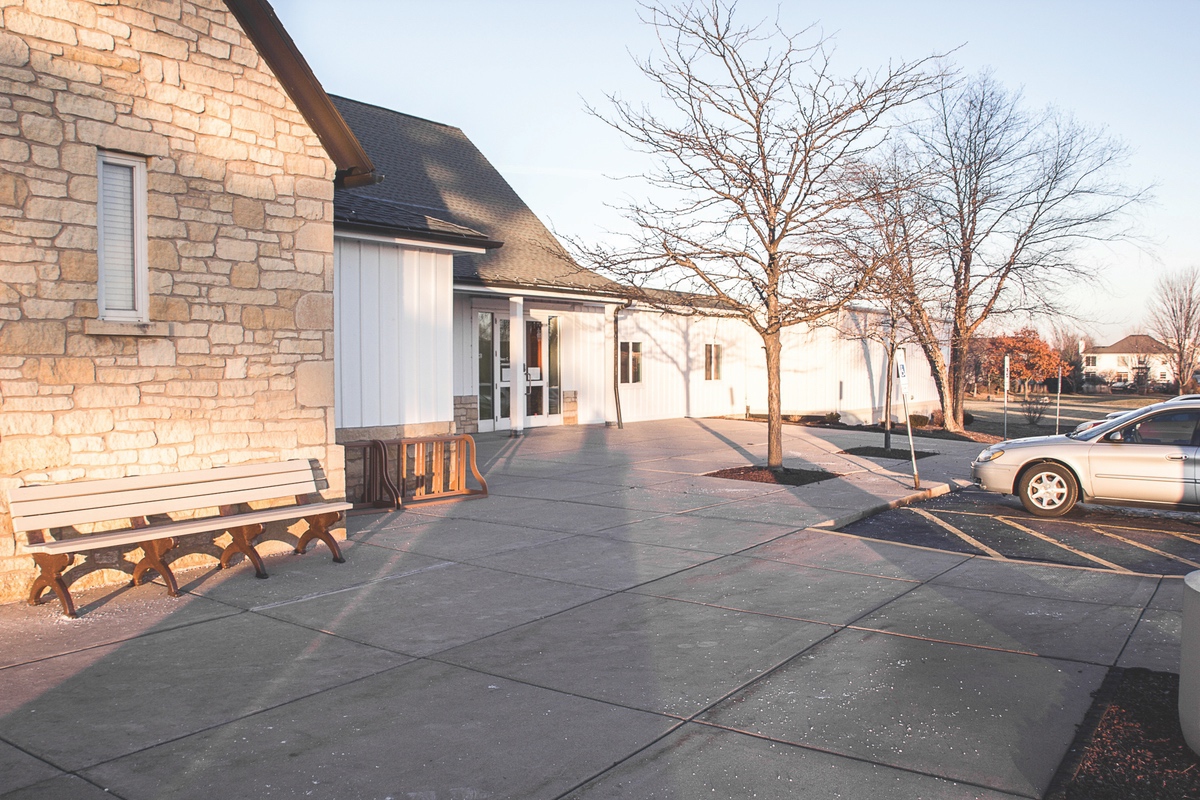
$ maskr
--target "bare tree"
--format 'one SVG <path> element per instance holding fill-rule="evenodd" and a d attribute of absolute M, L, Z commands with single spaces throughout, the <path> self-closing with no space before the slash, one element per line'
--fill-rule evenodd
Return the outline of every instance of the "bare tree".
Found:
<path fill-rule="evenodd" d="M 1118 227 L 1129 207 L 1144 195 L 1119 183 L 1113 174 L 1126 158 L 1125 149 L 1101 130 L 1083 126 L 1053 109 L 1034 114 L 1024 109 L 1019 94 L 1007 91 L 986 73 L 962 84 L 945 86 L 930 102 L 930 116 L 912 127 L 913 150 L 932 176 L 933 186 L 924 192 L 934 215 L 939 256 L 911 295 L 915 332 L 930 339 L 921 341 L 939 385 L 947 429 L 961 431 L 969 342 L 987 319 L 1004 314 L 1041 314 L 1062 310 L 1073 282 L 1090 274 L 1091 267 L 1080 257 L 1081 244 L 1118 238 L 1126 233 Z M 940 350 L 944 340 L 933 340 L 934 330 L 917 323 L 922 316 L 945 320 L 948 327 L 948 358 L 942 363 L 931 354 Z"/>
<path fill-rule="evenodd" d="M 1200 356 L 1200 269 L 1192 267 L 1159 277 L 1148 311 L 1147 319 L 1150 330 L 1167 347 L 1180 394 L 1185 393 L 1185 385 L 1190 382 Z"/>
<path fill-rule="evenodd" d="M 877 161 L 859 163 L 849 171 L 850 179 L 856 186 L 856 208 L 862 220 L 839 240 L 843 257 L 871 277 L 865 289 L 868 300 L 886 311 L 886 329 L 878 328 L 868 338 L 885 341 L 889 356 L 888 400 L 891 396 L 891 368 L 897 348 L 904 343 L 917 343 L 930 365 L 937 389 L 944 406 L 949 390 L 945 380 L 947 373 L 942 345 L 945 324 L 920 298 L 934 295 L 938 284 L 934 267 L 938 256 L 935 215 L 927 194 L 932 185 L 929 170 L 918 162 L 913 153 L 900 144 L 892 144 Z M 890 407 L 886 412 L 890 428 Z M 890 442 L 890 430 L 884 440 Z"/>
<path fill-rule="evenodd" d="M 657 29 L 662 54 L 638 64 L 642 72 L 660 91 L 663 102 L 658 108 L 636 107 L 611 96 L 612 112 L 595 114 L 622 133 L 634 147 L 654 157 L 655 167 L 646 178 L 655 191 L 653 199 L 634 202 L 624 209 L 635 230 L 626 248 L 578 248 L 582 259 L 641 291 L 634 294 L 643 303 L 740 318 L 761 335 L 766 355 L 768 390 L 768 467 L 782 468 L 780 377 L 781 332 L 789 326 L 816 321 L 838 310 L 860 293 L 870 273 L 838 258 L 837 239 L 853 227 L 856 197 L 845 179 L 846 167 L 864 158 L 884 140 L 884 127 L 894 109 L 927 93 L 934 84 L 919 61 L 845 79 L 833 75 L 826 41 L 809 30 L 791 36 L 773 25 L 742 26 L 734 21 L 734 6 L 715 0 L 682 7 L 647 6 L 647 21 Z"/>
<path fill-rule="evenodd" d="M 1094 345 L 1093 337 L 1089 334 L 1084 333 L 1064 320 L 1060 319 L 1051 322 L 1048 340 L 1064 365 L 1064 383 L 1070 387 L 1070 391 L 1079 391 L 1084 381 L 1084 352 L 1091 349 Z"/>
<path fill-rule="evenodd" d="M 882 420 L 884 432 L 884 449 L 891 451 L 892 424 L 891 420 L 896 370 L 895 364 L 897 351 L 906 344 L 916 343 L 916 339 L 908 328 L 904 317 L 896 306 L 877 302 L 873 306 L 849 309 L 835 316 L 833 325 L 840 335 L 848 339 L 879 344 L 884 350 L 886 366 Z"/>

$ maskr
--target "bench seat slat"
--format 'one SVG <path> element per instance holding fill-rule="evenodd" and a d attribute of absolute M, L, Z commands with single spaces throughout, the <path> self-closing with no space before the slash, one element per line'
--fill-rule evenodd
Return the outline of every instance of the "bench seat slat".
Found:
<path fill-rule="evenodd" d="M 228 505 L 315 493 L 319 488 L 310 476 L 305 479 L 292 478 L 291 482 L 249 486 L 224 481 L 202 487 L 204 492 L 179 492 L 186 487 L 160 487 L 98 496 L 38 501 L 32 504 L 19 504 L 11 508 L 15 531 L 50 528 L 117 519 Z"/>
<path fill-rule="evenodd" d="M 78 497 L 148 488 L 174 486 L 179 487 L 231 479 L 295 473 L 312 476 L 312 463 L 305 459 L 293 459 L 288 461 L 250 464 L 110 479 L 76 481 L 58 484 L 37 485 L 17 487 L 9 491 L 10 503 L 48 499 Z"/>
<path fill-rule="evenodd" d="M 230 527 L 248 525 L 286 519 L 298 519 L 318 514 L 349 510 L 352 506 L 350 502 L 333 502 L 285 506 L 223 517 L 217 516 L 173 522 L 139 529 L 131 529 L 86 535 L 43 543 L 22 546 L 24 551 L 56 554 L 71 553 L 122 546 L 155 539 L 224 530 Z"/>

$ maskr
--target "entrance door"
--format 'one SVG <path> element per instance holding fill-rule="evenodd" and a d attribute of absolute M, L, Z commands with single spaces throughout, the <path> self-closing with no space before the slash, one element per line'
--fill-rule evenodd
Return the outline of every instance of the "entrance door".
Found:
<path fill-rule="evenodd" d="M 527 428 L 562 423 L 560 336 L 559 316 L 541 312 L 531 312 L 524 320 L 525 365 L 511 364 L 511 325 L 509 316 L 489 311 L 477 311 L 478 340 L 479 426 L 481 431 L 506 430 L 511 428 L 511 378 L 513 369 L 524 369 L 526 382 L 524 398 L 524 420 Z"/>
<path fill-rule="evenodd" d="M 526 317 L 526 425 L 533 427 L 562 423 L 561 355 L 560 338 L 560 315 L 534 310 Z"/>

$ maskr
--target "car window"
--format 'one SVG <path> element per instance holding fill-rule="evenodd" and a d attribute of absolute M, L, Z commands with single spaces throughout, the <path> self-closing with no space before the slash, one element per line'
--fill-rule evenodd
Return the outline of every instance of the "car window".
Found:
<path fill-rule="evenodd" d="M 1131 443 L 1186 446 L 1192 445 L 1200 413 L 1196 411 L 1186 411 L 1153 415 L 1124 429 L 1124 442 Z"/>

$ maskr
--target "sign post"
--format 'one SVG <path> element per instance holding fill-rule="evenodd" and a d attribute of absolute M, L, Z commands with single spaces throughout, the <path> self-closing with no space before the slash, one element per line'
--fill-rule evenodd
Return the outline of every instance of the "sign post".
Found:
<path fill-rule="evenodd" d="M 909 387 L 906 369 L 906 354 L 904 348 L 898 348 L 896 352 L 896 370 L 903 400 L 903 404 L 910 448 L 911 461 L 913 470 L 914 489 L 920 489 L 919 473 L 917 467 L 908 403 L 909 403 Z"/>
<path fill-rule="evenodd" d="M 1056 411 L 1056 422 L 1055 435 L 1059 434 L 1061 410 L 1061 395 L 1062 373 L 1062 365 L 1060 361 L 1058 369 L 1057 394 Z"/>
<path fill-rule="evenodd" d="M 1004 361 L 1004 395 L 1003 418 L 1003 438 L 1007 441 L 1007 427 L 1008 405 L 1008 400 L 1010 376 L 1010 356 L 1005 354 Z"/>

